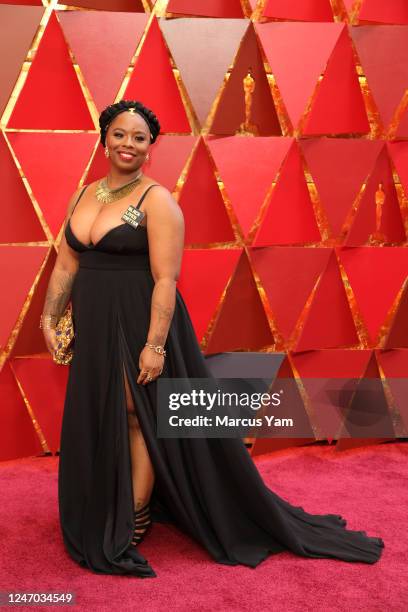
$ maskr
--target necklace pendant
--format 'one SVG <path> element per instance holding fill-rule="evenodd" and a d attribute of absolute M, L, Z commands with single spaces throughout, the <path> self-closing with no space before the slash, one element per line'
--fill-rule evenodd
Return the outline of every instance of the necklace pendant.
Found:
<path fill-rule="evenodd" d="M 98 186 L 95 192 L 95 196 L 98 201 L 104 203 L 110 203 L 112 200 L 110 196 L 109 192 L 108 192 L 100 186 Z"/>
<path fill-rule="evenodd" d="M 142 171 L 137 177 L 130 182 L 118 188 L 112 189 L 108 188 L 106 177 L 99 182 L 97 187 L 95 191 L 95 196 L 97 200 L 105 204 L 113 202 L 123 198 L 129 194 L 135 189 L 136 185 L 140 182 L 143 175 Z"/>

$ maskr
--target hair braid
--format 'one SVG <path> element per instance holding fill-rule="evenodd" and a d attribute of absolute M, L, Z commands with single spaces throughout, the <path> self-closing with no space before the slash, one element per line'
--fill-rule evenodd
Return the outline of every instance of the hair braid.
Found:
<path fill-rule="evenodd" d="M 100 135 L 100 141 L 103 147 L 105 146 L 107 130 L 110 124 L 117 115 L 132 108 L 134 108 L 145 119 L 149 126 L 151 135 L 151 143 L 155 143 L 161 127 L 158 119 L 152 110 L 143 105 L 140 101 L 130 100 L 122 100 L 114 104 L 107 106 L 102 112 L 99 117 Z"/>

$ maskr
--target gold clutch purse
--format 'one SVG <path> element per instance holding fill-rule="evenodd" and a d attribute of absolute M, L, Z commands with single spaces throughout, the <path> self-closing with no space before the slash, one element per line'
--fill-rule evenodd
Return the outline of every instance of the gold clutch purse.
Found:
<path fill-rule="evenodd" d="M 68 305 L 63 314 L 60 318 L 55 328 L 57 343 L 57 348 L 54 352 L 53 357 L 54 362 L 60 365 L 67 365 L 72 361 L 73 355 L 73 348 L 75 335 L 74 334 L 74 323 L 72 314 L 72 310 Z"/>

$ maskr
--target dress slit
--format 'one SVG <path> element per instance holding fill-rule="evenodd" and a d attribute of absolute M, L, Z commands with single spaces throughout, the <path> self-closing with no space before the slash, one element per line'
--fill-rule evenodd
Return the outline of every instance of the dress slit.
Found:
<path fill-rule="evenodd" d="M 131 388 L 129 382 L 129 375 L 126 368 L 125 361 L 122 360 L 122 367 L 124 387 L 125 405 L 125 412 L 127 420 L 127 427 L 129 442 L 129 453 L 131 469 L 132 493 L 132 512 L 136 507 L 136 501 L 134 496 L 133 485 L 133 462 L 131 453 L 132 449 L 130 439 L 130 428 L 128 419 L 130 414 L 134 415 L 137 420 L 140 431 L 140 435 L 142 436 L 147 452 L 147 445 L 139 419 L 138 415 L 138 411 L 136 408 L 136 402 Z M 128 409 L 128 401 L 131 401 L 132 411 L 131 414 Z M 149 453 L 148 452 L 149 460 L 153 466 L 153 463 Z M 128 394 L 126 390 L 126 386 L 129 393 L 130 399 L 128 398 Z"/>
<path fill-rule="evenodd" d="M 117 569 L 115 573 L 128 573 L 144 577 L 153 577 L 157 575 L 137 548 L 131 545 L 134 530 L 133 515 L 133 493 L 131 452 L 127 411 L 127 404 L 124 371 L 129 381 L 130 373 L 127 352 L 124 348 L 120 317 L 116 316 L 114 321 L 116 341 L 112 356 L 112 372 L 110 382 L 112 401 L 107 403 L 106 409 L 113 413 L 106 416 L 103 427 L 107 435 L 114 436 L 114 466 L 111 475 L 107 475 L 107 484 L 114 493 L 108 496 L 112 502 L 108 511 L 105 525 L 103 551 L 110 564 Z M 129 388 L 132 398 L 132 403 L 137 416 L 136 401 L 134 391 L 129 382 Z"/>
<path fill-rule="evenodd" d="M 151 516 L 152 522 L 154 522 L 156 513 L 154 509 L 156 502 L 157 466 L 155 462 L 153 447 L 156 433 L 155 416 L 150 410 L 150 401 L 149 393 L 146 388 L 136 382 L 139 374 L 139 370 L 135 365 L 128 345 L 123 332 L 123 326 L 118 316 L 118 331 L 120 350 L 120 361 L 126 377 L 134 411 L 155 474 L 155 481 L 150 498 Z M 129 452 L 130 477 L 132 493 L 132 514 L 134 507 L 134 498 L 133 491 L 131 450 L 129 436 L 129 428 L 126 401 L 126 391 L 124 381 L 124 377 L 122 374 L 124 405 L 124 412 L 126 420 L 126 427 Z M 163 516 L 164 523 L 170 520 L 166 512 Z"/>

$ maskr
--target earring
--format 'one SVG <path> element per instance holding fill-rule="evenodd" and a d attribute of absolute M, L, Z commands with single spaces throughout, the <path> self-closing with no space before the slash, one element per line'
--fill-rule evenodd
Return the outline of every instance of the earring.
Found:
<path fill-rule="evenodd" d="M 105 155 L 107 159 L 109 156 L 109 151 L 107 146 L 105 146 Z"/>
<path fill-rule="evenodd" d="M 147 155 L 145 157 L 145 161 L 148 161 L 150 157 L 150 155 L 148 152 Z"/>

